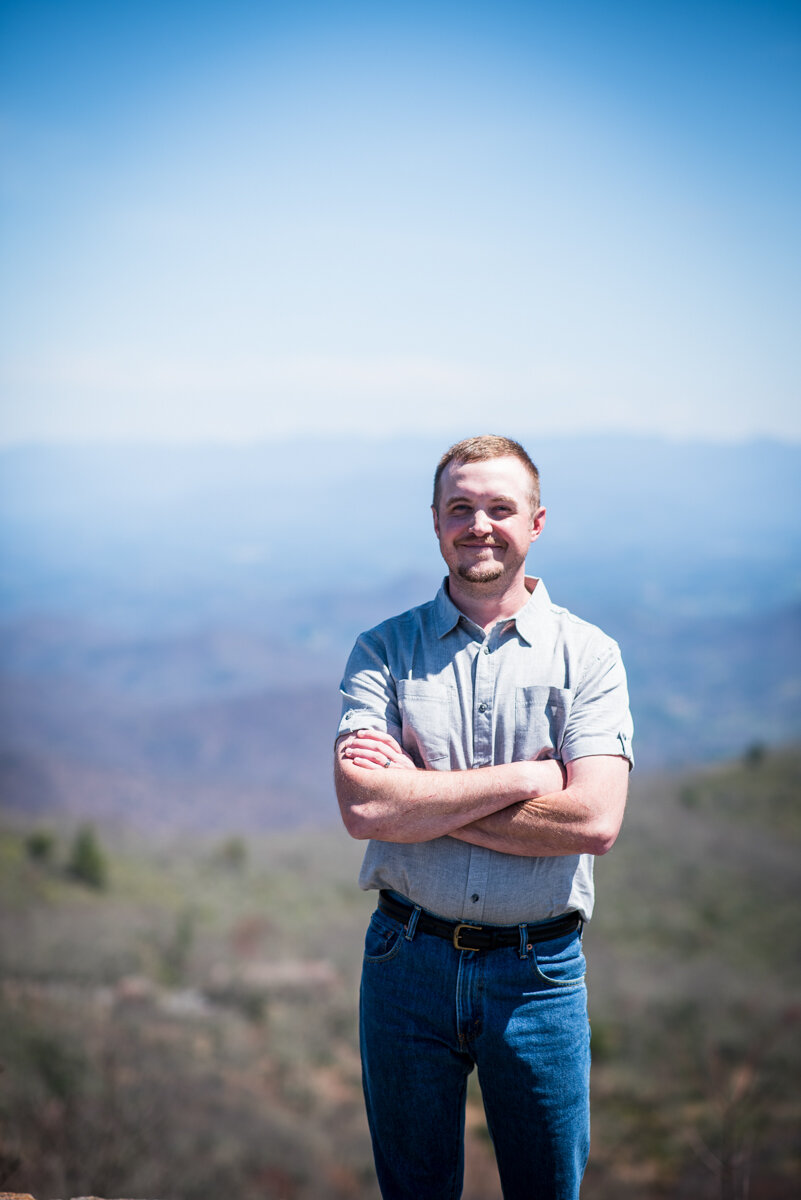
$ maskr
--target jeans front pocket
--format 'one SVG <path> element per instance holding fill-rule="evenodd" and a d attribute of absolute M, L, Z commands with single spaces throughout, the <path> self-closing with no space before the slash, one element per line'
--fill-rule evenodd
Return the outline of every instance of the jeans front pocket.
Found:
<path fill-rule="evenodd" d="M 539 979 L 548 986 L 562 988 L 579 987 L 584 984 L 586 965 L 580 933 L 576 932 L 561 938 L 535 944 L 532 957 L 534 969 Z"/>
<path fill-rule="evenodd" d="M 365 963 L 378 963 L 390 960 L 399 952 L 404 940 L 404 927 L 397 921 L 377 910 L 372 915 L 365 937 L 364 959 Z"/>

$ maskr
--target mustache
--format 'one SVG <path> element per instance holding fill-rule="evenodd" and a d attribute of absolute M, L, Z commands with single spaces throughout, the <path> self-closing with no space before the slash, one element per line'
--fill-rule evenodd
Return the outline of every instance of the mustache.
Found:
<path fill-rule="evenodd" d="M 458 545 L 491 546 L 501 546 L 506 544 L 506 543 L 492 536 L 484 538 L 478 537 L 462 538 L 455 543 Z"/>

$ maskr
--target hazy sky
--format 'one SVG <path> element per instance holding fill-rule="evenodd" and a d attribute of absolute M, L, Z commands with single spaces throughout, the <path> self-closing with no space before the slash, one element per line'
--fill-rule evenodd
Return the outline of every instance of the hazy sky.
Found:
<path fill-rule="evenodd" d="M 1 441 L 97 437 L 252 438 L 313 430 L 387 435 L 400 431 L 626 430 L 721 438 L 761 434 L 800 439 L 801 3 L 580 0 L 396 3 L 98 0 L 4 0 L 0 9 L 3 262 L 0 283 Z"/>

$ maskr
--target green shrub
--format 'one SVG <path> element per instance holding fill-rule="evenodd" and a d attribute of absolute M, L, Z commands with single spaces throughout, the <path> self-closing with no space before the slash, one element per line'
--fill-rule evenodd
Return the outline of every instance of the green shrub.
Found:
<path fill-rule="evenodd" d="M 161 948 L 161 973 L 163 982 L 170 986 L 177 986 L 184 982 L 195 934 L 195 913 L 189 909 L 177 914 L 174 928 L 168 941 Z"/>
<path fill-rule="evenodd" d="M 242 871 L 246 865 L 247 859 L 247 847 L 245 841 L 240 836 L 231 836 L 220 845 L 214 856 L 214 860 L 217 865 L 225 869 L 237 872 Z"/>
<path fill-rule="evenodd" d="M 56 839 L 52 832 L 45 830 L 35 830 L 28 835 L 25 840 L 25 848 L 28 858 L 32 861 L 46 863 L 52 860 Z"/>
<path fill-rule="evenodd" d="M 102 849 L 92 826 L 84 826 L 77 831 L 72 846 L 67 868 L 70 875 L 85 885 L 101 890 L 107 886 L 108 878 L 108 868 L 106 855 Z"/>
<path fill-rule="evenodd" d="M 762 765 L 766 757 L 767 751 L 765 745 L 759 742 L 754 742 L 745 751 L 743 755 L 743 762 L 745 766 L 754 769 Z"/>

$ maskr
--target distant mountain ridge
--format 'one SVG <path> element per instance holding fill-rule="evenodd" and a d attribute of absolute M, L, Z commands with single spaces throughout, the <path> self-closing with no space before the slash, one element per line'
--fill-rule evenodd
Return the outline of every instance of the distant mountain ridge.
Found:
<path fill-rule="evenodd" d="M 80 611 L 106 603 L 130 613 L 138 606 L 166 620 L 171 605 L 189 605 L 191 619 L 216 605 L 246 611 L 273 598 L 370 588 L 412 573 L 438 580 L 441 570 L 429 513 L 433 468 L 444 446 L 428 438 L 386 441 L 310 440 L 251 446 L 66 446 L 6 448 L 0 451 L 0 610 L 69 609 Z M 579 596 L 658 606 L 679 598 L 735 611 L 776 607 L 801 597 L 798 553 L 801 541 L 801 446 L 772 442 L 719 445 L 614 437 L 569 439 L 521 436 L 539 465 L 549 523 L 532 556 L 532 572 L 545 575 L 553 594 L 571 606 Z"/>
<path fill-rule="evenodd" d="M 83 807 L 139 822 L 254 827 L 335 820 L 329 767 L 339 678 L 356 633 L 431 596 L 444 573 L 427 512 L 432 467 L 440 448 L 422 439 L 388 443 L 292 443 L 281 447 L 29 448 L 0 452 L 3 483 L 0 518 L 0 785 L 5 808 L 77 812 Z M 620 640 L 629 674 L 640 766 L 683 764 L 737 754 L 753 743 L 789 742 L 801 735 L 801 447 L 760 442 L 747 446 L 680 445 L 642 439 L 542 440 L 526 438 L 540 462 L 549 517 L 546 533 L 532 552 L 529 570 L 544 577 L 551 596 Z"/>

